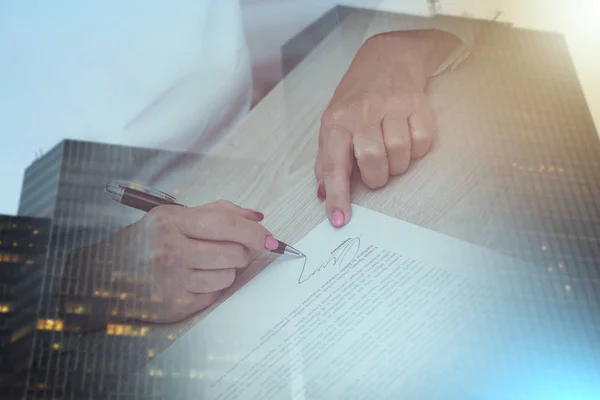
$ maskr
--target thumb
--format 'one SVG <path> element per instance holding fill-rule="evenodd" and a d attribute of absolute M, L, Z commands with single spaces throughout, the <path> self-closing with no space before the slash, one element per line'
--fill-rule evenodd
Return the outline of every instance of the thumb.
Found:
<path fill-rule="evenodd" d="M 328 127 L 326 132 L 322 132 L 322 143 L 320 165 L 326 197 L 326 209 L 327 215 L 331 223 L 335 227 L 341 227 L 348 223 L 351 217 L 351 181 L 350 181 L 354 159 L 353 152 L 352 136 L 350 132 L 337 127 Z"/>

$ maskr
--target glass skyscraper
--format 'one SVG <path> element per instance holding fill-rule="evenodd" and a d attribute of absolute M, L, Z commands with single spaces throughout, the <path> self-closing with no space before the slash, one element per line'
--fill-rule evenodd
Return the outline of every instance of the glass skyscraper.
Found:
<path fill-rule="evenodd" d="M 151 321 L 156 315 L 142 311 L 142 307 L 133 300 L 135 287 L 144 282 L 136 282 L 135 277 L 122 276 L 110 263 L 99 264 L 89 260 L 79 260 L 75 270 L 65 274 L 64 267 L 72 250 L 99 242 L 143 215 L 111 201 L 104 193 L 104 186 L 112 180 L 140 179 L 140 172 L 146 163 L 160 163 L 184 156 L 188 162 L 196 159 L 196 155 L 79 141 L 65 140 L 36 161 L 26 170 L 19 207 L 19 215 L 34 217 L 50 217 L 52 222 L 48 230 L 48 246 L 44 264 L 35 288 L 30 288 L 32 301 L 30 307 L 36 316 L 28 315 L 30 340 L 27 346 L 12 350 L 13 354 L 21 355 L 22 369 L 27 371 L 22 395 L 28 399 L 71 399 L 106 398 L 107 392 L 117 387 L 122 375 L 131 371 L 122 369 L 122 365 L 129 365 L 129 360 L 138 357 L 140 352 L 152 356 L 152 349 L 144 340 L 151 328 L 145 325 L 125 323 L 128 319 L 140 317 Z M 74 342 L 89 326 L 91 313 L 103 313 L 106 320 L 106 327 L 100 340 L 103 350 L 96 352 L 87 351 L 85 346 L 69 348 L 69 343 Z M 116 280 L 126 283 L 115 284 Z"/>
<path fill-rule="evenodd" d="M 9 216 L 0 216 L 0 373 L 0 398 L 5 399 L 18 398 L 25 386 L 30 368 L 30 355 L 36 339 L 37 312 L 40 288 L 43 277 L 43 269 L 46 257 L 50 226 L 50 219 Z"/>

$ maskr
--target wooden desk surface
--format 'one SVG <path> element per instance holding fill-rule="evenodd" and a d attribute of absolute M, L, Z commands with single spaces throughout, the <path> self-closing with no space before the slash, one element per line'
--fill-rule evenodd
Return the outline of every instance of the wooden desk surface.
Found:
<path fill-rule="evenodd" d="M 563 39 L 560 35 L 513 29 L 493 24 L 480 34 L 475 52 L 458 70 L 446 73 L 430 82 L 428 92 L 439 127 L 439 134 L 430 154 L 412 166 L 404 176 L 394 178 L 384 189 L 369 191 L 356 179 L 353 191 L 354 203 L 473 243 L 539 263 L 541 276 L 569 285 L 570 292 L 576 294 L 580 281 L 593 282 L 600 289 L 598 242 L 600 235 L 600 180 L 599 143 Z M 264 225 L 280 239 L 293 244 L 326 218 L 323 204 L 317 198 L 313 170 L 320 118 L 336 86 L 365 37 L 366 25 L 378 23 L 380 15 L 362 11 L 350 16 L 322 42 L 231 132 L 209 153 L 214 156 L 200 161 L 173 193 L 185 204 L 199 204 L 224 199 L 265 212 Z M 255 262 L 240 281 L 247 279 L 273 259 L 266 257 Z M 165 338 L 167 330 L 156 331 Z M 197 337 L 193 344 L 202 345 Z"/>
<path fill-rule="evenodd" d="M 554 193 L 553 185 L 568 191 L 554 201 L 587 202 L 600 198 L 599 187 L 592 185 L 587 197 L 572 191 L 569 184 L 581 175 L 575 168 L 586 167 L 589 182 L 599 173 L 598 140 L 563 39 L 560 35 L 514 29 L 494 23 L 480 34 L 475 52 L 458 70 L 446 73 L 430 82 L 428 93 L 440 130 L 431 153 L 413 165 L 405 175 L 392 179 L 384 189 L 369 191 L 355 178 L 352 202 L 476 244 L 502 250 L 509 250 L 495 242 L 498 232 L 489 225 L 516 198 Z M 320 118 L 338 83 L 364 39 L 368 24 L 386 23 L 388 16 L 361 10 L 347 18 L 231 132 L 209 153 L 232 161 L 216 166 L 213 158 L 200 162 L 178 186 L 177 197 L 187 204 L 201 204 L 223 198 L 244 206 L 261 210 L 267 216 L 263 224 L 282 240 L 294 243 L 325 218 L 324 205 L 317 199 L 313 165 L 317 150 L 317 140 Z M 530 190 L 540 181 L 548 181 L 548 186 L 534 192 Z M 593 212 L 590 203 L 580 209 Z"/>

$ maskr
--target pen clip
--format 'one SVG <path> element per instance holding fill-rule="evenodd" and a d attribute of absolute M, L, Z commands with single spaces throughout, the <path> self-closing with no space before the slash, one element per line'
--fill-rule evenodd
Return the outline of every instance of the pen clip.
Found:
<path fill-rule="evenodd" d="M 140 192 L 162 199 L 162 200 L 174 203 L 176 198 L 166 193 L 159 190 L 142 185 L 137 183 L 124 181 L 111 181 L 106 187 L 107 190 L 110 187 L 117 187 L 123 189 L 128 189 Z"/>

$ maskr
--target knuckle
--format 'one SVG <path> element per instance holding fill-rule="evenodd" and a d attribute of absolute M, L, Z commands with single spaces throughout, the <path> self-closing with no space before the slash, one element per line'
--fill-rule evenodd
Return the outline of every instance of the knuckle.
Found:
<path fill-rule="evenodd" d="M 340 121 L 344 120 L 346 113 L 346 109 L 338 106 L 329 106 L 323 113 L 321 119 L 321 124 L 324 126 L 333 126 L 338 125 Z"/>
<path fill-rule="evenodd" d="M 386 96 L 386 104 L 391 108 L 397 113 L 401 113 L 407 115 L 414 109 L 417 104 L 416 99 L 414 96 L 403 93 L 391 93 Z"/>
<path fill-rule="evenodd" d="M 363 146 L 358 150 L 356 157 L 358 161 L 363 162 L 373 162 L 380 161 L 386 158 L 386 154 L 385 149 L 381 146 L 377 145 L 373 143 L 370 143 Z"/>
<path fill-rule="evenodd" d="M 386 147 L 390 153 L 405 153 L 409 151 L 410 149 L 410 145 L 408 141 L 402 138 L 390 138 L 386 143 Z"/>

